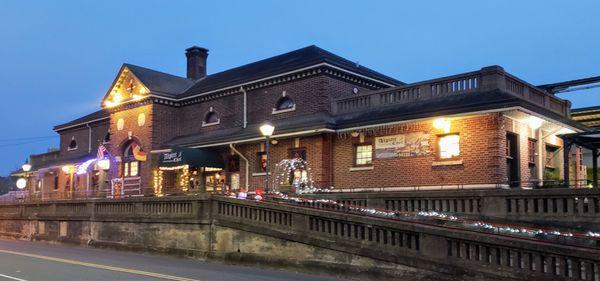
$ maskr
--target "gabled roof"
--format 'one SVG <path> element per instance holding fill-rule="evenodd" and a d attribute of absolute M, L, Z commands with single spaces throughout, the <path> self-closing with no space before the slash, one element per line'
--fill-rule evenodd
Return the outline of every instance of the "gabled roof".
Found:
<path fill-rule="evenodd" d="M 177 76 L 130 64 L 125 63 L 123 66 L 130 70 L 138 80 L 147 87 L 150 92 L 171 97 L 176 97 L 177 95 L 182 93 L 194 84 L 193 80 Z"/>
<path fill-rule="evenodd" d="M 102 109 L 93 113 L 86 115 L 82 117 L 63 124 L 54 127 L 54 131 L 58 131 L 66 129 L 75 126 L 83 124 L 92 122 L 101 121 L 109 118 L 110 112 L 106 109 Z"/>
<path fill-rule="evenodd" d="M 313 45 L 307 47 L 283 54 L 210 75 L 197 81 L 193 86 L 180 96 L 180 98 L 199 94 L 211 91 L 233 86 L 252 81 L 276 75 L 322 63 L 326 63 L 346 70 L 378 80 L 391 85 L 401 85 L 405 83 L 353 62 Z"/>

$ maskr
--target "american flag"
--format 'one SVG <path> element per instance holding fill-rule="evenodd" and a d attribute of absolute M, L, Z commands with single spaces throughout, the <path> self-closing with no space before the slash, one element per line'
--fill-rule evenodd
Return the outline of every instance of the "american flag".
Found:
<path fill-rule="evenodd" d="M 98 149 L 97 156 L 97 160 L 101 160 L 104 159 L 105 155 L 106 151 L 107 152 L 106 148 L 102 145 L 100 145 Z"/>

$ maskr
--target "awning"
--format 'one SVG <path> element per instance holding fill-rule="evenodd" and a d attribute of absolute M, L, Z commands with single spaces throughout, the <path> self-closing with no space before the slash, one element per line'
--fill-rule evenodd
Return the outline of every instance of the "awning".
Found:
<path fill-rule="evenodd" d="M 202 167 L 225 168 L 224 162 L 221 156 L 216 151 L 209 149 L 181 148 L 174 148 L 169 152 L 164 152 L 160 154 L 159 163 L 159 167 L 174 167 L 184 165 L 188 165 L 191 167 Z"/>

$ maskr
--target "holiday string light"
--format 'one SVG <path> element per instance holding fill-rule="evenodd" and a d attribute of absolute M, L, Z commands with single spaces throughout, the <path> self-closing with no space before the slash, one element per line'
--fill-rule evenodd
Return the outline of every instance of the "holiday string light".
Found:
<path fill-rule="evenodd" d="M 189 188 L 190 175 L 189 174 L 189 165 L 183 165 L 182 171 L 180 177 L 180 186 L 182 190 L 182 191 L 187 192 Z"/>
<path fill-rule="evenodd" d="M 163 195 L 162 193 L 163 179 L 163 171 L 159 169 L 158 169 L 153 172 L 153 178 L 154 194 L 159 197 Z"/>
<path fill-rule="evenodd" d="M 301 158 L 295 158 L 293 159 L 284 159 L 275 165 L 275 169 L 273 181 L 273 190 L 278 192 L 281 188 L 281 186 L 291 185 L 296 194 L 305 194 L 321 192 L 328 192 L 328 189 L 320 189 L 315 186 L 312 174 L 312 170 L 307 161 Z M 299 173 L 299 176 L 296 174 Z"/>
<path fill-rule="evenodd" d="M 460 219 L 456 216 L 434 211 L 420 211 L 416 212 L 383 210 L 379 209 L 362 207 L 340 203 L 336 201 L 327 199 L 312 199 L 295 197 L 279 193 L 274 193 L 273 198 L 279 200 L 287 201 L 291 203 L 301 204 L 305 204 L 316 207 L 321 204 L 324 208 L 343 210 L 349 212 L 367 215 L 393 218 L 416 219 L 432 219 L 446 221 L 454 226 L 461 226 L 478 231 L 492 231 L 499 234 L 504 234 L 518 236 L 526 236 L 532 238 L 549 238 L 552 236 L 567 237 L 590 238 L 595 239 L 600 238 L 600 233 L 590 231 L 586 233 L 581 233 L 563 232 L 556 230 L 547 230 L 535 228 L 511 226 L 480 221 L 476 221 L 465 219 Z"/>

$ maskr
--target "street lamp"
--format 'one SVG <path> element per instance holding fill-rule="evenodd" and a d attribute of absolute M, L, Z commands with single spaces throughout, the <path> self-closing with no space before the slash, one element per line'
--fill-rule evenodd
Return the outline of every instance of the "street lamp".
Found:
<path fill-rule="evenodd" d="M 29 172 L 31 170 L 32 166 L 31 163 L 30 165 L 28 159 L 26 159 L 26 161 L 22 166 L 22 170 L 25 172 Z"/>
<path fill-rule="evenodd" d="M 265 180 L 265 193 L 268 194 L 269 192 L 269 183 L 268 185 L 269 179 L 269 149 L 270 143 L 269 139 L 272 135 L 274 131 L 275 127 L 269 123 L 264 123 L 266 124 L 261 125 L 259 129 L 260 129 L 261 133 L 265 138 L 266 144 L 265 151 L 266 149 L 266 159 Z"/>
<path fill-rule="evenodd" d="M 16 181 L 16 185 L 19 190 L 20 190 L 24 189 L 27 185 L 27 180 L 24 178 L 20 178 Z"/>

